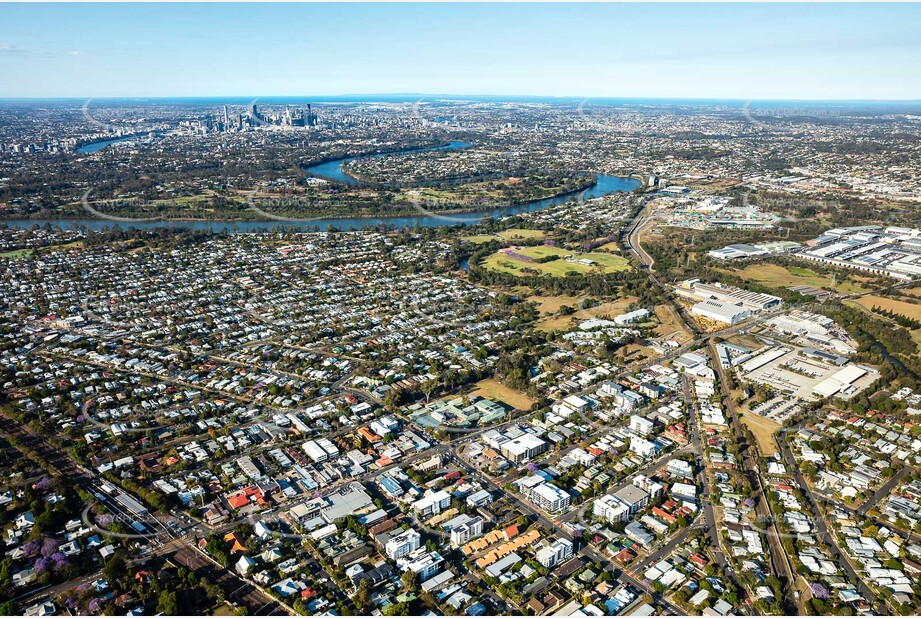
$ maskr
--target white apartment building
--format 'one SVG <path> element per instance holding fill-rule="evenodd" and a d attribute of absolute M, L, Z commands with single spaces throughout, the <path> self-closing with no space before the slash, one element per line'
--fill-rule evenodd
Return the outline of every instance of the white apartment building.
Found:
<path fill-rule="evenodd" d="M 421 535 L 413 529 L 409 529 L 389 539 L 385 546 L 385 552 L 388 557 L 393 560 L 397 560 L 404 557 L 417 550 L 421 544 Z"/>

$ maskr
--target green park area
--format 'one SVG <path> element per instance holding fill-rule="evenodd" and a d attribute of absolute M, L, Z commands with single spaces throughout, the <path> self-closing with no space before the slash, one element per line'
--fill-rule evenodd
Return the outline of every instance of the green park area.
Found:
<path fill-rule="evenodd" d="M 521 276 L 547 275 L 552 276 L 563 276 L 571 272 L 583 274 L 596 272 L 607 273 L 626 271 L 629 267 L 629 261 L 622 257 L 603 252 L 577 253 L 569 250 L 551 246 L 543 246 L 511 248 L 509 253 L 499 251 L 487 257 L 482 264 L 486 269 Z M 553 258 L 552 260 L 541 262 L 545 258 Z"/>

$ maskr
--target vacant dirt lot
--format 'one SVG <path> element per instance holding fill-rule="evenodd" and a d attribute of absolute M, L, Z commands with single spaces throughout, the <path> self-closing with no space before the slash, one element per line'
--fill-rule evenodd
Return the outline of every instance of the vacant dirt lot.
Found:
<path fill-rule="evenodd" d="M 481 381 L 476 384 L 477 387 L 471 394 L 495 401 L 497 400 L 517 409 L 528 410 L 536 401 L 521 392 L 503 385 L 493 379 L 487 379 Z"/>
<path fill-rule="evenodd" d="M 691 341 L 691 337 L 685 328 L 681 320 L 673 306 L 669 305 L 659 305 L 655 307 L 655 314 L 660 323 L 657 332 L 660 337 L 667 338 L 677 341 L 682 344 L 687 343 Z"/>
<path fill-rule="evenodd" d="M 781 427 L 781 425 L 770 420 L 759 416 L 751 412 L 747 411 L 741 414 L 741 421 L 751 430 L 755 437 L 758 449 L 762 456 L 767 457 L 773 456 L 778 451 L 773 435 L 775 431 Z"/>

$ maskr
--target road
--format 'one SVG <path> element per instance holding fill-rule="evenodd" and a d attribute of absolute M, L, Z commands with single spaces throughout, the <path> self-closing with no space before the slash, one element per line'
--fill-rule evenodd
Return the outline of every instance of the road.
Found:
<path fill-rule="evenodd" d="M 883 498 L 890 496 L 892 492 L 902 481 L 907 476 L 915 471 L 911 466 L 904 465 L 901 470 L 888 479 L 871 497 L 860 505 L 855 511 L 857 514 L 866 516 L 870 510 L 876 506 Z"/>
<path fill-rule="evenodd" d="M 703 511 L 706 529 L 714 555 L 720 567 L 725 568 L 728 564 L 722 548 L 712 503 L 712 495 L 700 431 L 699 420 L 699 405 L 695 397 L 691 394 L 689 381 L 686 374 L 682 374 L 683 396 L 689 408 L 689 433 L 690 443 L 699 457 L 697 464 L 697 483 L 702 489 L 701 507 Z"/>
<path fill-rule="evenodd" d="M 836 561 L 841 569 L 846 573 L 851 583 L 855 585 L 860 593 L 874 608 L 874 612 L 878 615 L 883 615 L 876 595 L 859 576 L 851 563 L 837 544 L 833 536 L 826 525 L 815 495 L 803 476 L 785 439 L 777 439 L 780 450 L 788 469 L 792 471 L 795 479 L 805 496 L 819 535 L 823 538 L 829 552 Z"/>
<path fill-rule="evenodd" d="M 793 591 L 796 576 L 779 536 L 774 518 L 771 512 L 761 473 L 752 454 L 753 446 L 749 445 L 740 452 L 742 470 L 749 479 L 753 487 L 758 490 L 755 496 L 755 512 L 762 522 L 766 523 L 764 537 L 767 541 L 772 572 L 784 583 L 784 596 L 789 607 L 797 607 L 799 603 Z M 707 347 L 711 362 L 719 381 L 728 418 L 737 437 L 745 435 L 735 403 L 732 398 L 730 386 L 725 371 L 720 362 L 714 343 L 710 340 Z"/>

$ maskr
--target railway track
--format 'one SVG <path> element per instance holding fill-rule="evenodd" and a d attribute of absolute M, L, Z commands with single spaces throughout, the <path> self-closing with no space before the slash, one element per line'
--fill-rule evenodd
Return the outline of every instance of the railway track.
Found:
<path fill-rule="evenodd" d="M 35 452 L 49 468 L 49 472 L 59 476 L 65 476 L 78 479 L 82 474 L 68 455 L 55 446 L 49 443 L 47 439 L 11 418 L 0 413 L 0 432 L 7 436 L 15 439 L 25 447 Z"/>

